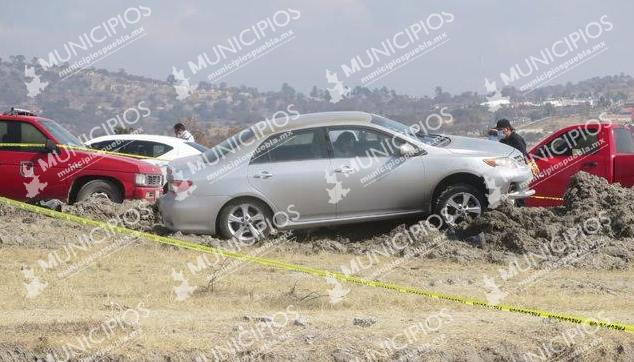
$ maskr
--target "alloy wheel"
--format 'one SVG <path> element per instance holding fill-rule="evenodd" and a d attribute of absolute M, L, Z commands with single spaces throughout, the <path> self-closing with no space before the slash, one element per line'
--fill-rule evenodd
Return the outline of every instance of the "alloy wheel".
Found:
<path fill-rule="evenodd" d="M 480 216 L 482 212 L 481 204 L 477 197 L 470 193 L 466 192 L 461 192 L 453 195 L 448 199 L 441 211 L 442 216 L 448 225 L 454 226 L 459 222 L 469 217 L 472 218 L 476 218 Z"/>
<path fill-rule="evenodd" d="M 227 222 L 228 229 L 233 237 L 236 239 L 244 242 L 255 241 L 262 239 L 266 236 L 266 230 L 268 226 L 264 212 L 258 207 L 249 203 L 242 203 L 235 206 L 229 211 Z"/>

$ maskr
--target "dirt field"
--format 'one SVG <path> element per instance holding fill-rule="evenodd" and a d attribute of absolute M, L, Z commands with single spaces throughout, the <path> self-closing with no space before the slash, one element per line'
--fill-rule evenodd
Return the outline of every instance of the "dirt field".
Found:
<path fill-rule="evenodd" d="M 379 360 L 449 360 L 468 361 L 491 360 L 541 361 L 548 360 L 634 360 L 634 334 L 491 310 L 339 282 L 304 274 L 237 262 L 66 222 L 0 205 L 0 361 L 64 361 L 69 359 L 206 361 L 223 360 L 325 360 L 346 361 Z M 552 210 L 504 207 L 456 230 L 420 232 L 415 224 L 362 225 L 282 235 L 263 244 L 240 248 L 241 252 L 451 294 L 622 323 L 634 324 L 633 209 L 633 193 L 586 175 L 577 179 L 566 197 L 566 206 Z M 163 233 L 152 208 L 141 203 L 112 204 L 96 199 L 64 210 L 105 221 L 116 219 L 129 220 L 129 227 Z M 176 238 L 228 248 L 232 245 L 206 236 L 176 234 Z"/>

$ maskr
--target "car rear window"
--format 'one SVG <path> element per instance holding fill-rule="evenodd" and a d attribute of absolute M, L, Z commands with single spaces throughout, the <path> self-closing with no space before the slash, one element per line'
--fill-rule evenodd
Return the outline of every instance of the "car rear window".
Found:
<path fill-rule="evenodd" d="M 624 128 L 616 128 L 613 130 L 616 144 L 616 153 L 634 154 L 634 140 L 631 133 L 628 129 Z"/>
<path fill-rule="evenodd" d="M 230 153 L 235 153 L 240 150 L 244 143 L 249 141 L 255 137 L 255 133 L 252 128 L 247 128 L 239 132 L 228 138 L 222 142 L 209 149 L 203 153 L 203 158 L 205 162 L 209 163 L 213 163 L 222 158 Z"/>

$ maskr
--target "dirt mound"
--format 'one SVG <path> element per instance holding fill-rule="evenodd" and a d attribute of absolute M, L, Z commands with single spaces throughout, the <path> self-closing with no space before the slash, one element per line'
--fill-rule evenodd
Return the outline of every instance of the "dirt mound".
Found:
<path fill-rule="evenodd" d="M 610 185 L 602 178 L 582 172 L 574 176 L 564 198 L 564 206 L 555 208 L 518 208 L 506 203 L 469 224 L 462 224 L 455 232 L 457 237 L 462 240 L 472 240 L 480 244 L 483 249 L 505 251 L 517 254 L 531 254 L 541 257 L 540 263 L 553 263 L 567 257 L 567 264 L 577 266 L 591 266 L 601 268 L 625 268 L 634 258 L 634 210 L 634 190 L 621 187 L 617 184 Z"/>
<path fill-rule="evenodd" d="M 621 187 L 619 184 L 609 184 L 605 179 L 583 172 L 581 172 L 574 177 L 564 197 L 565 207 L 566 212 L 575 216 L 576 221 L 584 220 L 590 214 L 596 214 L 603 212 L 610 220 L 610 229 L 617 238 L 634 237 L 634 189 Z"/>
<path fill-rule="evenodd" d="M 160 217 L 156 206 L 143 200 L 126 200 L 120 204 L 112 202 L 104 194 L 96 194 L 83 201 L 70 205 L 64 205 L 61 211 L 70 213 L 95 220 L 112 223 L 117 226 L 121 226 L 140 231 L 152 231 L 160 224 Z"/>
<path fill-rule="evenodd" d="M 455 228 L 441 231 L 421 227 L 423 223 L 411 223 L 394 226 L 387 223 L 375 223 L 362 226 L 356 225 L 349 227 L 361 231 L 368 236 L 360 239 L 352 232 L 348 232 L 346 227 L 309 233 L 295 232 L 296 237 L 288 242 L 290 248 L 299 248 L 308 254 L 323 251 L 355 254 L 359 255 L 371 253 L 386 255 L 437 258 L 460 262 L 476 261 L 507 263 L 520 257 L 530 258 L 535 267 L 570 266 L 603 269 L 626 269 L 634 259 L 634 190 L 615 185 L 608 184 L 606 180 L 586 173 L 580 173 L 574 177 L 566 194 L 564 206 L 553 208 L 521 208 L 508 203 L 486 213 L 479 219 L 464 223 Z"/>
<path fill-rule="evenodd" d="M 553 208 L 522 208 L 504 204 L 470 223 L 464 223 L 453 229 L 439 231 L 414 220 L 404 224 L 389 222 L 345 226 L 334 229 L 320 229 L 309 231 L 294 231 L 285 238 L 278 238 L 280 247 L 309 254 L 323 251 L 361 255 L 371 253 L 383 255 L 437 258 L 460 262 L 477 261 L 503 263 L 519 256 L 531 255 L 538 266 L 549 266 L 563 261 L 563 265 L 609 269 L 627 268 L 634 259 L 634 190 L 608 184 L 604 179 L 581 172 L 573 178 L 565 197 L 564 206 Z M 103 195 L 94 195 L 85 201 L 62 207 L 65 212 L 138 230 L 164 234 L 168 233 L 160 224 L 160 217 L 156 206 L 140 200 L 125 201 L 121 204 L 113 203 Z M 22 235 L 28 235 L 27 229 L 40 220 L 40 216 L 0 204 L 0 216 L 7 229 L 20 230 Z M 210 236 L 175 233 L 175 237 L 218 247 L 227 247 L 227 242 Z M 0 238 L 0 243 L 13 243 L 11 235 L 4 233 Z"/>

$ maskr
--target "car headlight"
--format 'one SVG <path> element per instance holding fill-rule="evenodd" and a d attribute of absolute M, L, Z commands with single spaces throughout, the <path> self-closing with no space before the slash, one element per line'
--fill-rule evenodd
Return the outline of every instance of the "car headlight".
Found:
<path fill-rule="evenodd" d="M 494 167 L 518 168 L 518 164 L 515 161 L 510 158 L 506 157 L 501 157 L 499 158 L 494 158 L 484 159 L 483 161 L 488 165 Z"/>

